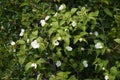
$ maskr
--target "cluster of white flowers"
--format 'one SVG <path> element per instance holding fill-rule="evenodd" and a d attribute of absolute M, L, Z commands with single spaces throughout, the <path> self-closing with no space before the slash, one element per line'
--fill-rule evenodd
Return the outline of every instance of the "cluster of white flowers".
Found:
<path fill-rule="evenodd" d="M 40 23 L 42 27 L 45 26 L 47 20 L 49 20 L 50 16 L 46 16 L 45 19 L 40 20 Z"/>
<path fill-rule="evenodd" d="M 16 43 L 13 41 L 11 41 L 10 45 L 11 44 L 13 47 Z"/>
<path fill-rule="evenodd" d="M 88 63 L 85 59 L 83 62 L 84 67 L 88 67 Z"/>
<path fill-rule="evenodd" d="M 40 23 L 42 27 L 45 26 L 46 23 L 45 20 L 41 20 Z"/>
<path fill-rule="evenodd" d="M 61 61 L 57 61 L 56 64 L 57 67 L 60 67 L 61 65 Z"/>
<path fill-rule="evenodd" d="M 70 46 L 66 46 L 67 51 L 72 51 L 74 49 Z"/>
<path fill-rule="evenodd" d="M 95 48 L 98 49 L 102 49 L 103 47 L 101 42 L 99 42 L 95 44 Z"/>
<path fill-rule="evenodd" d="M 24 31 L 26 30 L 23 29 L 22 28 L 20 33 L 19 36 L 23 36 L 24 35 Z"/>
<path fill-rule="evenodd" d="M 35 40 L 31 42 L 31 46 L 35 49 L 40 47 L 39 42 L 38 44 L 37 40 Z"/>
<path fill-rule="evenodd" d="M 94 33 L 95 36 L 98 36 L 99 34 L 96 30 Z M 93 35 L 93 32 L 88 33 L 91 35 Z"/>
<path fill-rule="evenodd" d="M 107 80 L 109 79 L 109 76 L 107 75 L 105 75 L 104 79 Z"/>
<path fill-rule="evenodd" d="M 31 67 L 34 67 L 35 70 L 37 68 L 37 64 L 35 63 L 33 63 L 32 62 Z"/>
<path fill-rule="evenodd" d="M 77 25 L 75 21 L 73 21 L 72 24 L 73 28 L 74 27 Z"/>

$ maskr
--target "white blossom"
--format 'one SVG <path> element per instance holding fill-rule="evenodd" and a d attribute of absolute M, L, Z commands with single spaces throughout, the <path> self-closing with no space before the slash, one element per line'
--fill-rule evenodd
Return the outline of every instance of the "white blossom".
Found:
<path fill-rule="evenodd" d="M 105 75 L 104 79 L 107 80 L 109 79 L 109 76 L 107 75 Z"/>
<path fill-rule="evenodd" d="M 56 40 L 53 41 L 54 46 L 58 46 L 59 44 L 60 43 Z"/>
<path fill-rule="evenodd" d="M 88 63 L 85 59 L 83 62 L 84 67 L 88 67 Z"/>
<path fill-rule="evenodd" d="M 33 40 L 35 41 L 31 42 L 31 46 L 35 49 L 40 47 L 39 42 L 38 44 L 37 40 Z"/>
<path fill-rule="evenodd" d="M 73 28 L 74 27 L 76 26 L 76 22 L 74 20 L 72 23 Z"/>
<path fill-rule="evenodd" d="M 31 67 L 34 67 L 36 69 L 37 68 L 37 64 L 35 63 L 33 63 L 32 62 Z"/>
<path fill-rule="evenodd" d="M 46 16 L 45 19 L 46 22 L 50 17 L 51 16 Z"/>
<path fill-rule="evenodd" d="M 61 61 L 57 61 L 56 64 L 57 67 L 60 67 L 61 65 Z"/>
<path fill-rule="evenodd" d="M 60 11 L 64 9 L 64 5 L 60 5 L 59 9 Z"/>
<path fill-rule="evenodd" d="M 96 36 L 98 36 L 99 35 L 97 31 L 95 31 L 94 34 Z"/>
<path fill-rule="evenodd" d="M 46 23 L 45 20 L 41 20 L 40 23 L 42 27 L 45 26 Z"/>
<path fill-rule="evenodd" d="M 102 49 L 103 47 L 101 42 L 99 42 L 95 44 L 95 48 L 98 49 Z"/>
<path fill-rule="evenodd" d="M 13 46 L 15 45 L 15 42 L 13 41 L 12 40 L 10 44 Z"/>
<path fill-rule="evenodd" d="M 66 48 L 68 51 L 72 51 L 74 49 L 70 46 L 66 46 Z"/>
<path fill-rule="evenodd" d="M 24 35 L 24 31 L 26 30 L 23 29 L 22 28 L 20 33 L 19 36 L 23 36 Z"/>

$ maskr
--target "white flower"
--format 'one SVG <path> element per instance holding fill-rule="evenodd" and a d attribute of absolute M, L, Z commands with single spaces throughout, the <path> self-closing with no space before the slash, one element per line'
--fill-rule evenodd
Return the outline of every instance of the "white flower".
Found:
<path fill-rule="evenodd" d="M 41 20 L 40 23 L 42 27 L 46 24 L 45 20 Z"/>
<path fill-rule="evenodd" d="M 60 43 L 56 40 L 53 41 L 54 46 L 58 46 L 59 44 Z"/>
<path fill-rule="evenodd" d="M 84 67 L 88 67 L 88 64 L 86 60 L 84 60 L 83 63 Z"/>
<path fill-rule="evenodd" d="M 95 48 L 98 49 L 102 49 L 103 47 L 101 42 L 99 42 L 95 44 Z"/>
<path fill-rule="evenodd" d="M 85 50 L 82 46 L 81 50 L 84 51 Z"/>
<path fill-rule="evenodd" d="M 56 64 L 57 67 L 60 67 L 61 65 L 61 61 L 57 61 Z"/>
<path fill-rule="evenodd" d="M 26 30 L 22 29 L 21 30 L 21 31 L 19 35 L 22 36 L 24 35 L 24 31 Z"/>
<path fill-rule="evenodd" d="M 33 40 L 35 41 L 31 42 L 31 46 L 35 49 L 40 47 L 39 42 L 38 44 L 37 40 Z"/>
<path fill-rule="evenodd" d="M 12 42 L 10 43 L 12 46 L 16 44 L 15 43 L 14 41 L 10 41 Z"/>
<path fill-rule="evenodd" d="M 73 28 L 74 27 L 76 26 L 76 22 L 74 20 L 72 23 Z"/>
<path fill-rule="evenodd" d="M 32 62 L 31 67 L 34 67 L 36 69 L 37 68 L 37 64 L 35 63 L 33 63 Z"/>
<path fill-rule="evenodd" d="M 96 36 L 98 36 L 99 35 L 97 31 L 95 31 L 94 34 Z"/>
<path fill-rule="evenodd" d="M 46 16 L 45 19 L 46 22 L 50 17 L 51 16 Z"/>
<path fill-rule="evenodd" d="M 68 51 L 72 51 L 73 48 L 70 46 L 66 46 L 66 48 Z"/>
<path fill-rule="evenodd" d="M 64 9 L 64 5 L 60 5 L 59 9 L 60 11 Z"/>
<path fill-rule="evenodd" d="M 109 76 L 107 75 L 105 75 L 104 79 L 107 80 L 109 79 Z"/>
<path fill-rule="evenodd" d="M 58 14 L 57 11 L 54 15 L 55 18 Z"/>

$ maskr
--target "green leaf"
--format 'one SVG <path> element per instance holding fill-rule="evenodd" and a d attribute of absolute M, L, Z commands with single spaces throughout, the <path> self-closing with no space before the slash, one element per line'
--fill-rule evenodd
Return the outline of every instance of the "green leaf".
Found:
<path fill-rule="evenodd" d="M 110 72 L 110 74 L 116 76 L 118 72 L 116 67 L 111 67 Z"/>
<path fill-rule="evenodd" d="M 66 80 L 67 79 L 69 74 L 71 73 L 69 72 L 60 72 L 58 73 L 57 74 L 56 79 L 59 80 Z"/>
<path fill-rule="evenodd" d="M 30 62 L 26 64 L 25 67 L 25 71 L 27 71 L 30 67 L 31 69 L 31 66 L 32 62 Z"/>
<path fill-rule="evenodd" d="M 119 44 L 120 44 L 120 38 L 117 38 L 113 40 Z"/>
<path fill-rule="evenodd" d="M 23 40 L 17 40 L 17 42 L 15 43 L 20 44 L 25 44 L 25 41 Z"/>
<path fill-rule="evenodd" d="M 71 11 L 72 15 L 73 14 L 77 11 L 77 8 L 72 8 Z"/>
<path fill-rule="evenodd" d="M 20 7 L 27 6 L 30 4 L 26 2 L 25 2 L 21 4 Z"/>
<path fill-rule="evenodd" d="M 78 35 L 74 36 L 74 43 L 75 45 L 77 41 L 83 36 L 87 35 L 89 33 L 85 32 L 82 32 Z M 85 40 L 84 40 L 85 42 L 87 41 Z"/>
<path fill-rule="evenodd" d="M 19 62 L 21 65 L 25 62 L 26 56 L 22 55 L 18 57 L 19 61 Z"/>
<path fill-rule="evenodd" d="M 33 30 L 32 35 L 37 36 L 38 34 L 38 30 L 35 31 L 34 32 Z"/>
<path fill-rule="evenodd" d="M 42 58 L 39 59 L 39 61 L 38 59 L 36 63 L 39 65 L 42 65 L 40 64 L 45 62 L 46 61 Z"/>
<path fill-rule="evenodd" d="M 68 80 L 77 80 L 75 76 L 76 75 L 72 75 Z"/>
<path fill-rule="evenodd" d="M 112 17 L 113 15 L 111 11 L 107 8 L 105 8 L 104 11 L 108 16 Z"/>

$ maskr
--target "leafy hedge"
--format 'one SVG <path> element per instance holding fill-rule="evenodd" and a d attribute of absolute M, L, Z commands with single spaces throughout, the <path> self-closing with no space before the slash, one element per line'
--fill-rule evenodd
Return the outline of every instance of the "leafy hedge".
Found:
<path fill-rule="evenodd" d="M 110 0 L 99 0 L 101 1 L 93 0 L 75 0 L 77 1 L 72 0 L 68 1 L 62 0 L 43 0 L 45 1 L 39 0 L 12 0 L 6 1 L 2 0 L 0 3 L 0 61 L 0 79 L 3 80 L 61 80 L 116 80 L 120 80 L 120 45 L 120 33 L 119 35 L 120 29 L 120 9 L 119 2 Z"/>

